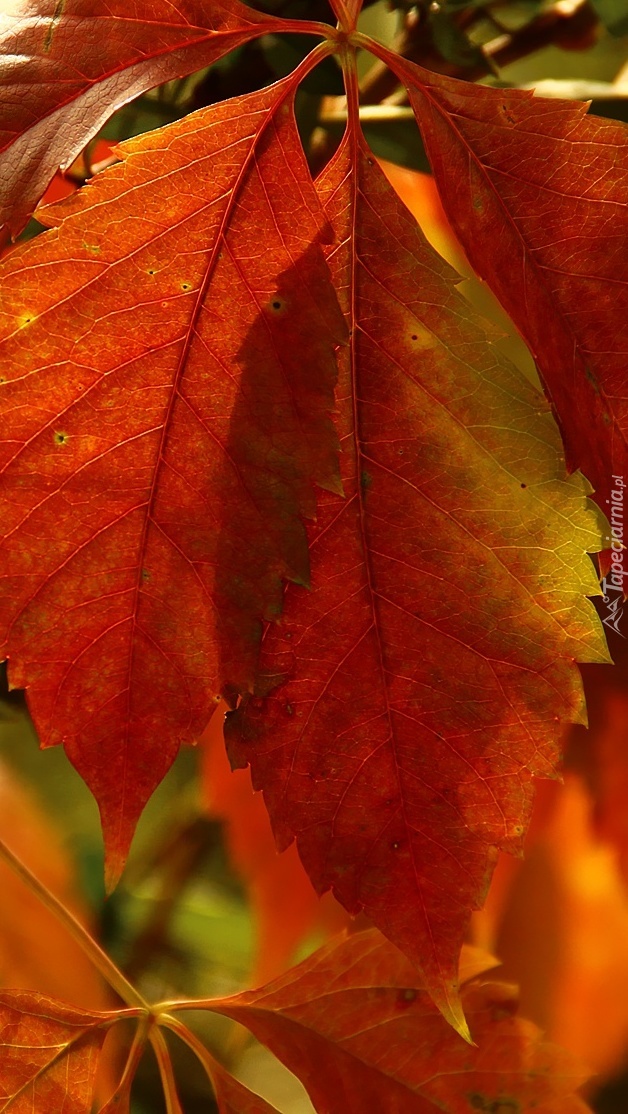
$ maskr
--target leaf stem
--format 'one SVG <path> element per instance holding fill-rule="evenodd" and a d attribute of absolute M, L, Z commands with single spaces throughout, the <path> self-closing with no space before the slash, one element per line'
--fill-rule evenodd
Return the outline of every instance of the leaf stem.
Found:
<path fill-rule="evenodd" d="M 129 1095 L 131 1086 L 148 1038 L 152 1019 L 149 1014 L 142 1014 L 136 1027 L 123 1072 L 117 1087 L 104 1106 L 100 1108 L 99 1114 L 109 1114 L 119 1107 L 123 1099 Z"/>
<path fill-rule="evenodd" d="M 31 871 L 7 846 L 4 841 L 0 840 L 0 858 L 21 880 L 25 885 L 60 922 L 83 951 L 110 986 L 127 1005 L 141 1008 L 150 1011 L 150 1005 L 135 988 L 74 915 Z"/>
<path fill-rule="evenodd" d="M 157 1025 L 153 1025 L 149 1038 L 157 1060 L 164 1093 L 167 1114 L 184 1114 L 178 1095 L 171 1057 L 164 1037 Z"/>
<path fill-rule="evenodd" d="M 225 1071 L 222 1067 L 200 1040 L 185 1024 L 167 1014 L 162 1014 L 159 1019 L 159 1023 L 173 1032 L 193 1051 L 201 1063 L 208 1076 L 210 1082 L 214 1087 L 214 1075 Z M 204 1008 L 200 1006 L 196 1008 Z"/>

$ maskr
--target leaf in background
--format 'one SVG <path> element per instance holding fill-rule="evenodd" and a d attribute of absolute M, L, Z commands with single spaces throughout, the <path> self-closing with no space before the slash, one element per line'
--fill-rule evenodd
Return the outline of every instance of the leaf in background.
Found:
<path fill-rule="evenodd" d="M 495 348 L 492 332 L 455 290 L 456 275 L 432 250 L 358 138 L 353 153 L 347 139 L 317 185 L 339 245 L 330 249 L 329 264 L 352 330 L 352 346 L 343 362 L 338 397 L 345 499 L 322 495 L 316 525 L 311 527 L 312 591 L 288 588 L 282 622 L 267 629 L 263 643 L 259 692 L 228 718 L 227 739 L 233 765 L 251 765 L 254 787 L 263 789 L 279 847 L 287 847 L 296 835 L 300 855 L 318 891 L 332 891 L 352 914 L 362 909 L 417 965 L 445 1015 L 464 1032 L 457 990 L 458 957 L 470 911 L 482 903 L 498 848 L 519 853 L 532 802 L 532 776 L 553 776 L 561 739 L 560 721 L 583 717 L 581 684 L 573 659 L 607 660 L 601 627 L 586 595 L 600 593 L 587 552 L 601 545 L 593 507 L 585 508 L 586 486 L 579 475 L 566 479 L 556 427 L 542 396 Z"/>
<path fill-rule="evenodd" d="M 553 811 L 533 842 L 526 846 L 526 858 L 514 879 L 494 927 L 492 942 L 504 962 L 506 975 L 521 986 L 521 1010 L 544 1028 L 548 1036 L 604 1077 L 623 1071 L 628 1033 L 628 899 L 612 847 L 598 838 L 593 820 L 594 802 L 582 779 L 570 772 L 562 785 L 556 787 Z"/>
<path fill-rule="evenodd" d="M 612 35 L 621 36 L 628 34 L 628 4 L 627 0 L 591 0 L 592 6 L 599 18 L 609 30 Z"/>
<path fill-rule="evenodd" d="M 222 819 L 226 827 L 226 840 L 231 863 L 247 886 L 255 928 L 256 945 L 254 966 L 250 981 L 257 986 L 282 973 L 306 937 L 313 932 L 322 933 L 324 938 L 341 930 L 347 924 L 347 915 L 330 895 L 318 896 L 301 863 L 295 845 L 279 855 L 272 833 L 269 817 L 261 793 L 253 793 L 249 770 L 231 771 L 224 744 L 223 721 L 227 707 L 223 702 L 216 710 L 201 740 L 202 748 L 201 780 L 203 797 L 210 815 Z"/>
<path fill-rule="evenodd" d="M 250 1090 L 236 1079 L 226 1070 L 221 1070 L 219 1065 L 215 1063 L 212 1068 L 211 1078 L 220 1114 L 279 1114 L 276 1108 L 263 1098 Z"/>
<path fill-rule="evenodd" d="M 466 1046 L 438 1013 L 428 994 L 416 980 L 416 969 L 374 929 L 332 942 L 268 986 L 213 1003 L 211 1007 L 244 1025 L 302 1080 L 317 1110 L 338 1114 L 428 1114 L 435 1109 L 451 1114 L 478 1111 L 533 1111 L 543 1114 L 584 1114 L 589 1108 L 574 1092 L 587 1075 L 572 1057 L 542 1040 L 538 1028 L 516 1016 L 516 993 L 512 987 L 496 982 L 469 982 L 461 993 L 477 1047 Z M 483 966 L 473 954 L 468 974 L 461 969 L 461 979 L 492 967 L 493 961 L 486 956 Z"/>
<path fill-rule="evenodd" d="M 104 1010 L 111 1001 L 101 978 L 69 933 L 4 863 L 0 862 L 0 891 L 2 895 L 2 917 L 0 921 L 0 985 L 39 991 L 68 999 L 75 1005 Z M 0 762 L 0 837 L 84 925 L 88 920 L 87 911 L 77 894 L 75 871 L 58 832 L 35 800 L 8 767 Z"/>
<path fill-rule="evenodd" d="M 0 113 L 3 123 L 0 134 L 0 226 L 6 222 L 13 236 L 22 228 L 58 167 L 66 168 L 116 109 L 154 86 L 206 67 L 241 43 L 278 28 L 282 23 L 233 0 L 137 0 L 131 7 L 126 0 L 33 0 L 4 0 L 0 14 Z"/>
<path fill-rule="evenodd" d="M 491 287 L 530 346 L 563 435 L 569 469 L 581 469 L 593 486 L 600 506 L 606 507 L 613 475 L 628 475 L 628 396 L 624 385 L 628 340 L 628 132 L 626 124 L 587 116 L 585 104 L 537 98 L 521 90 L 496 90 L 466 84 L 425 71 L 382 50 L 379 55 L 386 58 L 407 87 L 448 218 L 475 270 Z"/>
<path fill-rule="evenodd" d="M 0 992 L 0 1111 L 4 1114 L 42 1114 L 62 1111 L 66 1114 L 89 1114 L 92 1108 L 98 1062 L 108 1025 L 118 1016 L 116 1012 L 98 1013 L 77 1009 L 40 994 L 10 990 Z"/>
<path fill-rule="evenodd" d="M 29 705 L 43 746 L 65 741 L 69 757 L 98 800 L 106 842 L 108 885 L 120 874 L 139 812 L 184 743 L 204 729 L 220 690 L 251 687 L 262 620 L 280 613 L 282 577 L 308 582 L 309 566 L 303 517 L 315 514 L 314 483 L 339 491 L 336 435 L 329 415 L 336 376 L 335 346 L 344 339 L 344 325 L 320 245 L 325 224 L 298 139 L 291 102 L 298 75 L 267 90 L 227 102 L 125 144 L 124 160 L 66 201 L 42 212 L 58 228 L 12 252 L 3 267 L 0 466 L 4 497 L 0 595 L 3 655 L 10 656 L 10 684 L 29 689 Z"/>

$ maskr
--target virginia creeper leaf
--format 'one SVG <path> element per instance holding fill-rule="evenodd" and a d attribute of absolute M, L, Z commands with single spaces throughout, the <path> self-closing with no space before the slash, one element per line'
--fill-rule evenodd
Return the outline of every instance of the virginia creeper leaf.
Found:
<path fill-rule="evenodd" d="M 516 1017 L 516 993 L 512 987 L 496 982 L 468 982 L 461 992 L 477 1048 L 466 1045 L 440 1016 L 426 991 L 416 979 L 416 969 L 374 929 L 331 943 L 269 986 L 211 1004 L 214 1009 L 242 1023 L 302 1080 L 317 1110 L 335 1114 L 363 1114 L 366 1107 L 375 1114 L 429 1114 L 436 1109 L 451 1114 L 471 1114 L 478 1111 L 537 1111 L 541 1114 L 584 1114 L 588 1107 L 574 1092 L 587 1076 L 572 1057 L 542 1040 L 537 1027 Z"/>
<path fill-rule="evenodd" d="M 254 787 L 263 789 L 280 848 L 297 838 L 300 855 L 319 893 L 329 889 L 352 914 L 362 910 L 417 964 L 445 1015 L 464 1031 L 455 978 L 469 910 L 481 904 L 498 848 L 519 852 L 532 801 L 532 776 L 553 776 L 563 721 L 583 716 L 582 690 L 574 660 L 607 660 L 607 651 L 594 608 L 583 596 L 600 592 L 587 552 L 601 546 L 594 508 L 585 506 L 586 485 L 579 474 L 567 479 L 553 418 L 541 394 L 498 352 L 491 332 L 455 289 L 455 273 L 431 249 L 360 139 L 347 139 L 317 185 L 337 237 L 328 259 L 353 335 L 337 387 L 345 498 L 323 496 L 316 525 L 311 528 L 312 592 L 288 588 L 282 620 L 264 635 L 258 693 L 229 718 L 227 738 L 233 765 L 251 764 Z"/>
<path fill-rule="evenodd" d="M 46 1111 L 61 1111 L 65 1114 L 89 1114 L 92 1108 L 96 1070 L 108 1023 L 116 1018 L 116 1013 L 97 1013 L 77 1009 L 37 993 L 10 990 L 0 992 L 0 1111 L 12 1114 L 29 1114 Z"/>
<path fill-rule="evenodd" d="M 586 104 L 537 98 L 527 91 L 489 89 L 436 75 L 398 58 L 394 67 L 407 86 L 448 218 L 478 275 L 486 279 L 529 345 L 563 435 L 569 471 L 579 467 L 595 488 L 597 501 L 605 508 L 613 475 L 628 475 L 628 402 L 624 386 L 628 342 L 628 129 L 624 123 L 586 116 Z"/>
<path fill-rule="evenodd" d="M 0 14 L 0 117 L 0 226 L 6 222 L 12 235 L 20 231 L 59 165 L 65 169 L 115 110 L 149 88 L 207 66 L 243 42 L 281 27 L 282 23 L 233 0 L 137 0 L 131 7 L 126 0 L 35 0 L 7 0 Z"/>
<path fill-rule="evenodd" d="M 0 563 L 1 648 L 11 657 L 10 682 L 28 688 L 30 708 L 43 746 L 65 741 L 68 755 L 99 801 L 106 843 L 108 881 L 112 885 L 123 863 L 139 812 L 175 757 L 180 742 L 193 740 L 205 726 L 218 693 L 230 684 L 244 691 L 252 685 L 261 620 L 279 613 L 282 577 L 308 582 L 307 542 L 302 517 L 315 513 L 314 482 L 338 492 L 337 438 L 329 415 L 337 372 L 334 350 L 345 328 L 320 245 L 325 225 L 297 135 L 291 102 L 295 84 L 291 78 L 261 92 L 226 102 L 124 145 L 125 160 L 60 205 L 43 210 L 43 218 L 59 227 L 10 254 L 3 271 L 0 467 L 3 473 L 3 548 Z"/>

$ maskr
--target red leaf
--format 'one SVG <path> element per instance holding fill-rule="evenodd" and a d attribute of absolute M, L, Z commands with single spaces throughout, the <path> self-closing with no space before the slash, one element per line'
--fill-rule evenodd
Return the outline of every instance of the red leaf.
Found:
<path fill-rule="evenodd" d="M 463 988 L 463 1000 L 478 1047 L 468 1047 L 439 1015 L 409 962 L 374 929 L 331 943 L 269 986 L 211 1004 L 214 1009 L 242 1023 L 303 1081 L 317 1110 L 362 1114 L 366 1108 L 376 1114 L 427 1114 L 435 1109 L 453 1114 L 471 1111 L 537 1111 L 541 1114 L 583 1114 L 589 1108 L 573 1093 L 587 1076 L 568 1054 L 543 1041 L 536 1026 L 516 1017 L 516 995 L 513 988 L 497 982 L 471 982 Z M 471 957 L 471 974 L 478 974 L 477 957 Z M 482 969 L 493 965 L 488 958 Z"/>
<path fill-rule="evenodd" d="M 98 1061 L 109 1023 L 117 1017 L 117 1013 L 98 1013 L 77 1009 L 39 994 L 21 991 L 1 991 L 0 999 L 0 1111 L 12 1114 L 28 1114 L 58 1111 L 64 1114 L 90 1114 L 94 1096 L 94 1086 Z"/>
<path fill-rule="evenodd" d="M 628 211 L 626 184 L 628 169 L 628 129 L 624 123 L 586 116 L 586 104 L 542 99 L 520 90 L 493 90 L 433 74 L 380 51 L 407 85 L 446 212 L 476 272 L 487 280 L 531 348 L 563 434 L 569 470 L 580 468 L 592 483 L 601 506 L 606 507 L 613 474 L 628 475 L 628 404 L 625 388 L 626 353 L 628 346 Z"/>
<path fill-rule="evenodd" d="M 110 886 L 122 867 L 137 817 L 183 743 L 200 734 L 221 689 L 251 687 L 261 620 L 279 613 L 282 577 L 308 582 L 307 543 L 302 517 L 315 513 L 314 482 L 338 491 L 336 436 L 329 415 L 337 371 L 333 350 L 345 331 L 321 249 L 315 244 L 325 226 L 296 131 L 291 102 L 298 77 L 223 104 L 124 145 L 125 160 L 43 216 L 60 228 L 13 252 L 3 266 L 1 467 L 3 471 L 2 652 L 11 656 L 11 685 L 29 688 L 29 704 L 43 745 L 65 741 L 69 756 L 98 799 L 106 838 Z"/>
<path fill-rule="evenodd" d="M 262 649 L 260 693 L 287 678 L 268 695 L 248 700 L 230 719 L 227 736 L 234 765 L 251 764 L 255 788 L 262 788 L 280 847 L 297 837 L 300 855 L 318 891 L 329 889 L 351 913 L 363 910 L 414 962 L 446 1015 L 464 1032 L 455 976 L 469 911 L 481 904 L 498 848 L 518 852 L 531 807 L 532 775 L 551 776 L 560 744 L 560 720 L 582 717 L 581 686 L 573 658 L 605 660 L 606 652 L 596 615 L 582 594 L 600 591 L 584 549 L 600 545 L 593 517 L 584 507 L 582 478 L 566 480 L 554 423 L 541 395 L 500 355 L 480 320 L 454 289 L 455 274 L 429 247 L 364 147 L 346 141 L 318 184 L 338 241 L 329 258 L 334 280 L 343 297 L 354 340 L 339 381 L 339 418 L 346 499 L 326 495 L 311 535 L 312 592 L 288 589 L 282 622 L 267 630 Z"/>
<path fill-rule="evenodd" d="M 205 67 L 245 41 L 281 27 L 282 23 L 233 0 L 137 0 L 131 7 L 126 0 L 36 0 L 27 7 L 22 0 L 8 0 L 0 14 L 0 52 L 6 58 L 0 90 L 0 104 L 3 126 L 0 130 L 0 225 L 6 222 L 12 235 L 19 232 L 57 169 L 67 167 L 115 110 L 154 86 Z"/>

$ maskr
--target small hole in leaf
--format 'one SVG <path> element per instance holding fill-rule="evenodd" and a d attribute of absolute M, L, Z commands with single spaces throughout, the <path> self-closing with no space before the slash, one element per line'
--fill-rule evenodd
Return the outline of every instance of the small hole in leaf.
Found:
<path fill-rule="evenodd" d="M 189 290 L 191 288 L 191 284 L 183 282 L 181 285 L 181 289 L 185 291 Z"/>
<path fill-rule="evenodd" d="M 63 445 L 67 442 L 68 438 L 68 434 L 59 430 L 54 433 L 54 440 L 55 444 L 59 445 Z"/>
<path fill-rule="evenodd" d="M 391 849 L 396 850 L 398 849 L 400 845 L 398 841 L 395 841 L 391 843 Z"/>
<path fill-rule="evenodd" d="M 147 271 L 148 275 L 152 276 L 156 273 L 155 269 L 150 269 Z"/>

